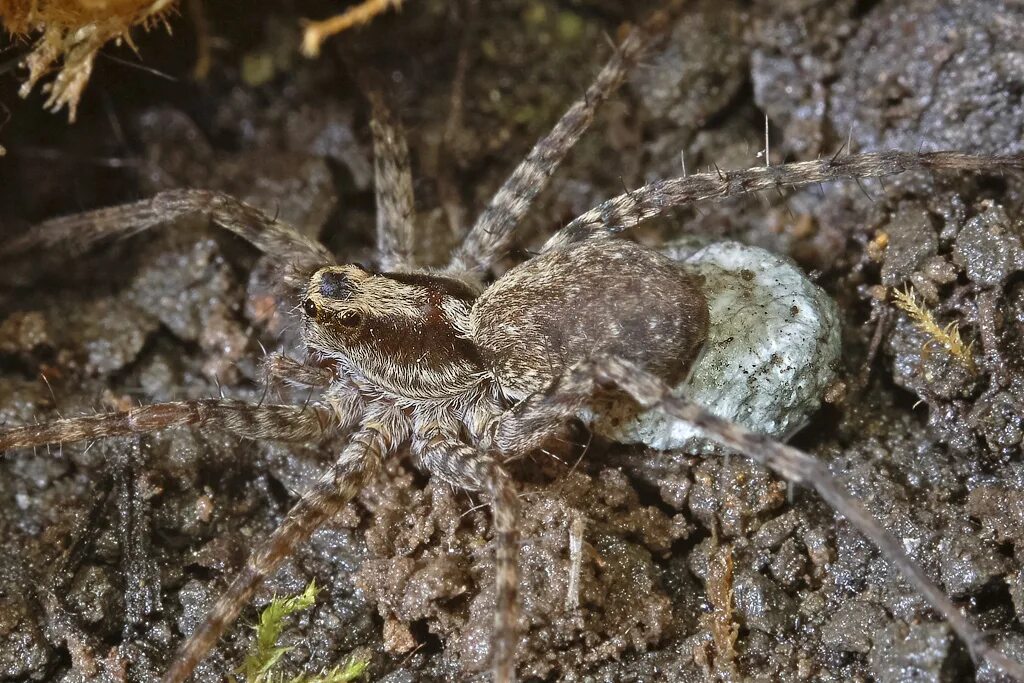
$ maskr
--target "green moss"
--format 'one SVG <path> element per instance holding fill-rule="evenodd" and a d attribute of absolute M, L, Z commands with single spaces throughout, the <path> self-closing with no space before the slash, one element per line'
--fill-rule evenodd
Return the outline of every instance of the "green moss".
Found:
<path fill-rule="evenodd" d="M 563 11 L 558 14 L 556 22 L 556 27 L 557 33 L 560 39 L 565 42 L 574 42 L 579 40 L 583 35 L 586 27 L 582 18 L 577 14 L 567 11 Z"/>
<path fill-rule="evenodd" d="M 262 612 L 258 624 L 253 628 L 256 632 L 256 640 L 238 672 L 246 683 L 348 683 L 357 679 L 365 672 L 369 662 L 367 658 L 351 657 L 346 663 L 315 675 L 303 674 L 289 678 L 274 670 L 283 655 L 291 649 L 277 644 L 285 625 L 285 620 L 293 614 L 310 608 L 315 604 L 317 589 L 313 580 L 302 594 L 288 598 L 274 598 Z"/>

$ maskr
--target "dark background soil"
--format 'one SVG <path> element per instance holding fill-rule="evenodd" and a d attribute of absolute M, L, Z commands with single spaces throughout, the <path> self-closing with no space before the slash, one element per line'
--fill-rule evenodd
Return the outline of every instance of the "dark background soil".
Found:
<path fill-rule="evenodd" d="M 204 7 L 215 40 L 214 69 L 205 83 L 189 79 L 197 41 L 187 15 L 138 38 L 141 56 L 111 47 L 100 57 L 74 126 L 16 97 L 16 70 L 0 74 L 0 99 L 12 116 L 0 133 L 0 240 L 50 216 L 145 197 L 163 188 L 189 186 L 226 190 L 325 240 L 345 261 L 372 260 L 373 194 L 367 108 L 355 85 L 354 72 L 369 68 L 393 91 L 413 149 L 422 262 L 438 263 L 513 166 L 597 72 L 622 24 L 657 5 L 606 0 L 495 2 L 420 0 L 332 42 L 316 62 L 298 57 L 299 17 L 327 17 L 338 3 L 272 2 L 209 2 Z M 1012 655 L 1024 657 L 1024 369 L 1024 255 L 1020 177 L 920 175 L 711 204 L 645 226 L 637 236 L 652 243 L 683 233 L 733 237 L 791 255 L 837 300 L 845 319 L 843 367 L 825 406 L 794 442 L 826 461 L 849 490 L 903 540 L 909 553 Z M 741 680 L 998 680 L 993 671 L 975 668 L 956 639 L 872 546 L 809 492 L 793 491 L 741 457 L 697 458 L 596 442 L 577 429 L 565 443 L 515 464 L 523 500 L 523 604 L 529 628 L 518 656 L 522 677 L 572 681 Z M 1024 7 L 1012 0 L 877 2 L 693 2 L 665 45 L 638 67 L 530 213 L 515 263 L 537 239 L 602 199 L 652 179 L 679 174 L 682 150 L 689 170 L 760 165 L 765 113 L 771 123 L 772 163 L 833 153 L 848 140 L 857 151 L 889 148 L 1019 153 L 1024 147 Z M 5 454 L 0 461 L 0 681 L 154 681 L 170 655 L 257 543 L 337 452 L 338 443 L 298 447 L 243 441 L 213 433 L 172 430 L 154 436 Z M 266 268 L 247 247 L 198 225 L 180 225 L 70 261 L 43 254 L 5 273 L 0 291 L 0 424 L 16 424 L 158 401 L 219 394 L 259 400 L 259 346 L 292 348 L 294 334 L 267 294 Z M 370 487 L 279 572 L 195 677 L 217 681 L 241 663 L 258 610 L 274 594 L 298 594 L 312 578 L 325 590 L 287 635 L 289 671 L 319 671 L 356 650 L 371 654 L 371 681 L 484 680 L 491 623 L 493 567 L 488 515 L 479 502 L 430 482 L 396 458 L 382 482 Z M 943 324 L 957 321 L 978 362 L 973 373 L 882 300 L 883 288 L 912 284 Z M 570 529 L 582 521 L 585 531 L 578 609 L 566 608 Z M 451 107 L 461 53 L 466 67 L 461 107 Z M 8 45 L 2 59 L 16 59 L 25 46 Z"/>

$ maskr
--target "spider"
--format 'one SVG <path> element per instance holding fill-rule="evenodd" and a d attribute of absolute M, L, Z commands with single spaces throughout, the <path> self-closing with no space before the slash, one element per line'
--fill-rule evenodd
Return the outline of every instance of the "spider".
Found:
<path fill-rule="evenodd" d="M 40 445 L 148 432 L 178 425 L 217 429 L 251 439 L 311 441 L 336 433 L 348 435 L 335 463 L 294 505 L 283 522 L 257 550 L 171 661 L 164 683 L 184 682 L 268 576 L 381 469 L 383 460 L 407 447 L 418 467 L 456 487 L 485 495 L 491 505 L 496 558 L 496 604 L 492 644 L 493 680 L 502 683 L 514 680 L 518 614 L 517 492 L 503 462 L 542 446 L 599 397 L 634 402 L 696 425 L 712 439 L 763 464 L 793 484 L 808 484 L 882 550 L 955 630 L 976 660 L 988 660 L 1024 681 L 1024 667 L 994 649 L 936 585 L 907 556 L 902 545 L 839 486 L 822 463 L 796 449 L 719 418 L 704 407 L 671 394 L 668 387 L 686 375 L 708 333 L 708 311 L 700 281 L 657 251 L 617 238 L 618 233 L 681 204 L 839 178 L 879 177 L 913 168 L 988 171 L 1024 167 L 1023 157 L 984 157 L 954 152 L 846 154 L 816 161 L 686 176 L 657 182 L 613 198 L 578 217 L 552 236 L 537 255 L 485 287 L 483 274 L 510 246 L 518 222 L 605 101 L 669 19 L 659 12 L 628 35 L 588 89 L 509 176 L 444 268 L 436 271 L 416 268 L 412 186 L 405 138 L 382 96 L 371 91 L 379 259 L 374 267 L 337 263 L 327 248 L 229 195 L 191 189 L 168 191 L 147 200 L 46 221 L 0 250 L 3 259 L 46 247 L 83 250 L 104 239 L 131 235 L 198 214 L 276 259 L 284 292 L 295 304 L 310 362 L 271 353 L 264 364 L 269 377 L 322 392 L 308 405 L 273 405 L 218 398 L 166 403 L 0 431 L 0 452 Z"/>

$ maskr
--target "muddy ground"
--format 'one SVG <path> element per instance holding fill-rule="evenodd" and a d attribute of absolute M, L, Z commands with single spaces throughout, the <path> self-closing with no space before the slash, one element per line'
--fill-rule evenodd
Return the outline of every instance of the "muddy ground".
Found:
<path fill-rule="evenodd" d="M 298 16 L 326 16 L 337 3 L 255 3 L 240 17 L 231 3 L 210 1 L 205 8 L 214 39 L 214 69 L 203 84 L 190 80 L 197 35 L 186 14 L 138 40 L 145 67 L 125 48 L 101 57 L 74 126 L 16 98 L 16 71 L 0 74 L 0 100 L 12 113 L 0 136 L 0 239 L 50 216 L 143 197 L 170 186 L 228 190 L 324 240 L 345 261 L 372 261 L 372 171 L 366 107 L 352 74 L 370 66 L 394 93 L 413 148 L 422 262 L 438 263 L 511 168 L 599 69 L 623 23 L 657 4 L 592 0 L 479 2 L 411 0 L 402 11 L 331 43 L 317 62 L 297 57 Z M 637 232 L 651 243 L 684 233 L 730 236 L 791 255 L 837 300 L 844 318 L 844 361 L 826 404 L 793 441 L 822 459 L 1006 652 L 1024 658 L 1024 276 L 1024 184 L 1013 176 L 921 174 L 862 183 L 842 183 L 682 210 Z M 514 464 L 523 503 L 523 603 L 527 630 L 517 656 L 524 679 L 578 681 L 742 680 L 999 680 L 992 671 L 974 666 L 950 631 L 866 540 L 808 491 L 793 491 L 744 458 L 661 454 L 595 440 L 576 428 L 566 441 Z M 1024 150 L 1024 9 L 1012 0 L 877 2 L 795 0 L 747 3 L 694 1 L 667 44 L 636 70 L 531 212 L 513 264 L 543 235 L 598 201 L 651 179 L 679 174 L 682 149 L 689 169 L 756 166 L 768 114 L 774 163 L 833 153 L 848 139 L 856 150 L 889 148 L 1017 152 Z M 146 437 L 5 454 L 0 463 L 0 681 L 152 681 L 246 556 L 337 452 L 338 443 L 294 447 L 177 429 Z M 73 260 L 44 254 L 6 273 L 0 292 L 0 422 L 11 425 L 144 403 L 219 394 L 259 400 L 261 347 L 292 349 L 295 335 L 267 293 L 265 264 L 246 246 L 193 223 L 125 242 Z M 280 570 L 200 669 L 196 681 L 218 681 L 242 662 L 259 608 L 274 594 L 297 594 L 313 577 L 323 589 L 316 605 L 287 631 L 286 672 L 317 671 L 355 652 L 370 654 L 370 681 L 485 680 L 493 603 L 489 517 L 478 501 L 436 485 L 398 460 Z M 884 299 L 885 290 L 910 283 L 943 325 L 954 321 L 973 347 L 971 359 L 955 358 Z M 577 608 L 567 607 L 570 529 L 585 529 Z M 451 106 L 462 53 L 463 95 Z"/>

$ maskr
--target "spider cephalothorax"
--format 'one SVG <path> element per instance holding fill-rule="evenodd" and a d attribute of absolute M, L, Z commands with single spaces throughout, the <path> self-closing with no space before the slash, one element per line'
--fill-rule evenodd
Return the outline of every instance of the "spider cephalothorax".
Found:
<path fill-rule="evenodd" d="M 477 383 L 483 369 L 476 347 L 467 339 L 471 309 L 476 293 L 470 286 L 456 279 L 422 274 L 376 273 L 357 265 L 323 267 L 309 281 L 303 306 L 305 343 L 313 350 L 340 363 L 343 367 L 385 392 L 411 399 L 441 399 L 458 395 Z"/>
<path fill-rule="evenodd" d="M 794 483 L 806 483 L 882 549 L 964 641 L 976 659 L 986 659 L 1024 679 L 1022 667 L 992 648 L 938 587 L 908 557 L 900 541 L 880 526 L 813 457 L 719 418 L 702 406 L 671 394 L 668 385 L 687 373 L 707 335 L 708 315 L 702 284 L 677 264 L 650 249 L 614 238 L 616 234 L 681 203 L 841 178 L 882 176 L 911 168 L 993 170 L 1024 167 L 1024 158 L 893 152 L 840 156 L 810 162 L 686 176 L 657 182 L 612 199 L 578 217 L 547 242 L 540 255 L 512 270 L 482 292 L 472 283 L 507 250 L 519 219 L 604 101 L 643 52 L 645 35 L 665 26 L 666 16 L 660 15 L 630 34 L 590 87 L 508 178 L 441 273 L 415 269 L 412 186 L 404 138 L 377 95 L 371 96 L 377 188 L 379 272 L 355 265 L 335 265 L 326 247 L 230 196 L 199 190 L 174 190 L 145 201 L 51 220 L 0 249 L 0 259 L 43 247 L 85 247 L 105 237 L 132 234 L 199 213 L 275 258 L 303 321 L 304 340 L 311 353 L 329 362 L 319 367 L 273 353 L 265 364 L 270 375 L 322 393 L 305 405 L 272 405 L 219 398 L 149 405 L 118 412 L 0 430 L 0 452 L 43 444 L 144 432 L 176 425 L 207 426 L 249 438 L 308 441 L 344 433 L 345 442 L 332 467 L 295 504 L 282 524 L 255 552 L 170 663 L 165 682 L 185 681 L 267 577 L 319 526 L 380 472 L 383 459 L 407 446 L 419 468 L 457 487 L 484 495 L 491 503 L 495 557 L 495 627 L 492 645 L 494 679 L 506 683 L 514 678 L 517 640 L 518 535 L 516 492 L 503 466 L 504 459 L 527 453 L 564 428 L 568 420 L 594 410 L 596 395 L 617 395 L 696 426 L 717 442 L 748 455 Z"/>

